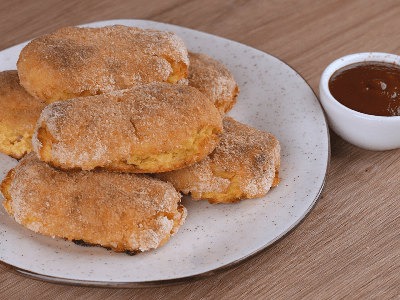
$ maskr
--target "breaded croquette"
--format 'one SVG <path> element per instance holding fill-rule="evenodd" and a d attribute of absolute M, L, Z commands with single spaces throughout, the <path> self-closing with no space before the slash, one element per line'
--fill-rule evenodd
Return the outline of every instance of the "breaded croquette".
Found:
<path fill-rule="evenodd" d="M 44 102 L 28 94 L 24 88 L 19 83 L 18 74 L 16 70 L 0 71 L 0 151 L 14 158 L 19 159 L 32 150 L 31 139 L 41 112 L 46 105 Z"/>
<path fill-rule="evenodd" d="M 17 65 L 21 84 L 29 93 L 49 103 L 61 100 L 84 96 L 96 95 L 111 91 L 129 88 L 139 84 L 144 84 L 152 82 L 163 82 L 174 83 L 186 78 L 189 64 L 187 50 L 185 44 L 175 33 L 149 29 L 142 29 L 120 25 L 96 28 L 80 27 L 69 27 L 60 29 L 53 34 L 43 36 L 33 40 L 26 46 L 21 51 Z"/>
<path fill-rule="evenodd" d="M 230 117 L 225 116 L 223 120 L 224 132 L 221 136 L 221 142 L 211 154 L 203 160 L 191 166 L 174 171 L 156 174 L 157 178 L 171 183 L 179 191 L 185 194 L 190 194 L 194 200 L 206 199 L 211 203 L 235 203 L 242 199 L 260 197 L 265 195 L 271 187 L 275 186 L 279 183 L 278 170 L 280 163 L 280 146 L 276 138 L 272 135 L 236 121 Z"/>
<path fill-rule="evenodd" d="M 126 251 L 132 254 L 156 248 L 166 243 L 172 235 L 176 233 L 185 220 L 187 211 L 180 203 L 181 196 L 171 185 L 146 175 L 100 171 L 84 171 L 68 172 L 56 169 L 38 159 L 33 151 L 23 158 L 17 166 L 8 173 L 1 185 L 1 191 L 5 199 L 3 205 L 8 213 L 14 217 L 16 221 L 31 230 L 41 234 L 108 248 L 118 252 Z"/>
<path fill-rule="evenodd" d="M 38 120 L 38 126 L 32 139 L 33 147 L 40 159 L 63 169 L 80 169 L 89 170 L 99 167 L 110 170 L 138 173 L 151 173 L 172 170 L 190 165 L 202 159 L 212 152 L 219 141 L 218 133 L 222 133 L 222 119 L 217 109 L 203 94 L 193 87 L 178 84 L 152 83 L 113 93 L 56 102 L 46 107 Z"/>
<path fill-rule="evenodd" d="M 205 54 L 195 53 L 189 51 L 189 62 L 190 62 L 188 74 L 188 84 L 198 89 L 210 99 L 221 113 L 224 114 L 232 109 L 237 100 L 237 97 L 240 91 L 231 72 L 220 62 L 213 59 Z"/>

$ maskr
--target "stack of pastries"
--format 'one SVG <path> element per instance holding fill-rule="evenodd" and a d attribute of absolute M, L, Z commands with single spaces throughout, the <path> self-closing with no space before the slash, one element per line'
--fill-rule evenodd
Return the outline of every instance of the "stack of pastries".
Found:
<path fill-rule="evenodd" d="M 184 43 L 175 33 L 116 25 L 97 28 L 69 27 L 33 40 L 21 50 L 16 70 L 0 72 L 0 151 L 20 160 L 18 165 L 9 172 L 1 184 L 4 208 L 17 222 L 38 233 L 54 237 L 59 237 L 81 244 L 97 245 L 119 252 L 134 254 L 156 248 L 166 243 L 185 221 L 188 212 L 181 202 L 181 193 L 191 195 L 194 200 L 207 200 L 211 203 L 234 203 L 243 199 L 261 197 L 279 183 L 280 147 L 276 138 L 270 134 L 240 123 L 225 115 L 236 103 L 239 89 L 230 71 L 221 63 L 203 54 L 188 52 Z"/>

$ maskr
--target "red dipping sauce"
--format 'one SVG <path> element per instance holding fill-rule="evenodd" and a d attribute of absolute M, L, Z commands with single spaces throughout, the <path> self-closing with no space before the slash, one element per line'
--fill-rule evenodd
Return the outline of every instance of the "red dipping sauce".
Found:
<path fill-rule="evenodd" d="M 336 71 L 331 77 L 329 81 L 329 89 L 333 97 L 340 103 L 353 110 L 370 115 L 383 116 L 400 116 L 400 66 L 390 63 L 369 61 L 351 64 Z"/>

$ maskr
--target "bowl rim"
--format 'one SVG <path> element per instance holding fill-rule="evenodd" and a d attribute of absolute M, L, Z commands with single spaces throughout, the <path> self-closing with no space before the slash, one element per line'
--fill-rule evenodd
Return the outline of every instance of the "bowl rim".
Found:
<path fill-rule="evenodd" d="M 324 70 L 321 76 L 319 85 L 320 95 L 321 104 L 324 106 L 322 99 L 322 90 L 329 100 L 324 100 L 334 105 L 336 109 L 340 109 L 347 113 L 351 114 L 355 117 L 372 120 L 390 122 L 396 121 L 400 121 L 400 116 L 380 116 L 367 114 L 359 112 L 348 107 L 342 104 L 337 100 L 332 95 L 329 89 L 329 81 L 332 75 L 338 70 L 344 67 L 355 63 L 362 62 L 370 61 L 383 62 L 387 62 L 394 63 L 400 67 L 400 55 L 393 54 L 381 52 L 362 52 L 345 55 L 339 58 L 330 63 Z"/>

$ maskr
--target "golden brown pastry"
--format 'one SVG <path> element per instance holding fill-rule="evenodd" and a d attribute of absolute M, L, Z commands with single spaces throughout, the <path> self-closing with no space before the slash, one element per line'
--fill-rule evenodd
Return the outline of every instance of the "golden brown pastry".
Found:
<path fill-rule="evenodd" d="M 194 200 L 206 199 L 211 203 L 235 203 L 242 199 L 260 197 L 265 195 L 271 187 L 276 186 L 280 180 L 278 176 L 278 169 L 280 165 L 280 146 L 278 140 L 272 135 L 236 121 L 230 117 L 225 116 L 223 120 L 224 132 L 221 136 L 221 142 L 211 154 L 203 160 L 191 166 L 174 171 L 156 174 L 156 177 L 169 182 L 179 191 L 185 194 L 190 194 Z"/>
<path fill-rule="evenodd" d="M 31 139 L 41 112 L 46 105 L 45 102 L 35 98 L 26 92 L 26 91 L 19 83 L 18 74 L 16 70 L 0 71 L 0 151 L 14 158 L 19 159 L 32 150 Z"/>
<path fill-rule="evenodd" d="M 17 66 L 22 86 L 31 94 L 50 103 L 57 101 L 83 96 L 95 95 L 116 90 L 129 88 L 135 85 L 153 82 L 165 82 L 174 83 L 187 77 L 188 63 L 187 50 L 182 40 L 174 32 L 167 32 L 151 29 L 142 29 L 120 25 L 115 25 L 97 28 L 79 27 L 69 27 L 60 29 L 53 34 L 47 35 L 33 40 L 26 46 L 21 51 Z"/>
<path fill-rule="evenodd" d="M 222 122 L 218 109 L 200 92 L 193 87 L 177 84 L 153 83 L 114 93 L 56 102 L 46 107 L 38 121 L 38 126 L 32 139 L 33 147 L 40 159 L 63 169 L 72 169 L 77 168 L 89 170 L 99 167 L 111 170 L 139 173 L 151 173 L 177 169 L 197 162 L 212 152 L 219 141 L 218 133 L 222 133 Z"/>
<path fill-rule="evenodd" d="M 167 242 L 170 237 L 176 233 L 185 220 L 187 211 L 180 203 L 181 196 L 171 185 L 146 175 L 100 171 L 84 171 L 68 172 L 56 169 L 39 160 L 33 151 L 23 158 L 17 166 L 9 172 L 1 184 L 1 191 L 5 199 L 3 205 L 8 213 L 14 217 L 16 221 L 31 230 L 48 236 L 64 238 L 70 241 L 79 241 L 108 248 L 118 252 L 126 251 L 132 254 L 156 248 Z"/>
<path fill-rule="evenodd" d="M 190 63 L 188 75 L 188 84 L 198 89 L 207 96 L 210 100 L 217 107 L 221 114 L 224 114 L 232 109 L 237 100 L 237 97 L 240 91 L 238 86 L 231 72 L 220 62 L 215 60 L 204 54 L 189 52 L 189 59 Z"/>

